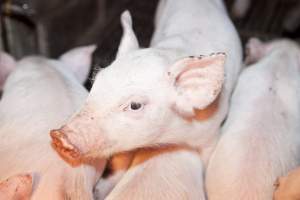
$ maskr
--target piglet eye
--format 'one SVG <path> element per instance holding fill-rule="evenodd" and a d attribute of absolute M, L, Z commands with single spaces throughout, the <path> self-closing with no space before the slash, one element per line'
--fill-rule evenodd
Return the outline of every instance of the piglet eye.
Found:
<path fill-rule="evenodd" d="M 137 102 L 131 102 L 130 107 L 131 110 L 138 110 L 142 108 L 142 104 Z"/>

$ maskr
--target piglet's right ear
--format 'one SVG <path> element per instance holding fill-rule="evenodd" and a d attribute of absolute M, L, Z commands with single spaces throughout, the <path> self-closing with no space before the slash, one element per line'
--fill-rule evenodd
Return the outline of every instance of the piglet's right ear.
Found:
<path fill-rule="evenodd" d="M 5 81 L 10 73 L 16 68 L 16 62 L 14 58 L 8 54 L 4 52 L 0 52 L 0 90 L 2 90 L 4 85 Z"/>
<path fill-rule="evenodd" d="M 208 56 L 192 57 L 184 58 L 178 61 L 172 66 L 168 72 L 169 78 L 174 89 L 174 109 L 179 113 L 185 116 L 194 116 L 194 109 L 202 110 L 209 106 L 218 96 L 221 91 L 224 81 L 224 66 L 226 55 L 223 53 L 216 53 Z"/>

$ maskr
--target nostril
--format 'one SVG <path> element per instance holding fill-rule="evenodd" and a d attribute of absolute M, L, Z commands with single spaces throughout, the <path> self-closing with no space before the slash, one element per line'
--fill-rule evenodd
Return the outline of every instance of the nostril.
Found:
<path fill-rule="evenodd" d="M 68 139 L 62 131 L 58 130 L 52 130 L 50 133 L 50 135 L 52 139 L 52 146 L 63 159 L 67 162 L 73 166 L 76 166 L 80 164 L 81 162 L 81 156 L 80 152 Z"/>
<path fill-rule="evenodd" d="M 54 130 L 50 132 L 51 137 L 53 142 L 58 148 L 62 148 L 70 150 L 73 150 L 74 148 L 75 147 L 71 144 L 70 143 L 65 135 L 65 134 L 58 130 Z"/>

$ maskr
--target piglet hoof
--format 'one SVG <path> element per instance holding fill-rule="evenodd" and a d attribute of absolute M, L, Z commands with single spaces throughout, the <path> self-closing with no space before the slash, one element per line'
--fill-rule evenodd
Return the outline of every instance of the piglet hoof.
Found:
<path fill-rule="evenodd" d="M 74 167 L 80 165 L 81 163 L 81 154 L 79 150 L 72 144 L 61 130 L 61 129 L 57 130 L 52 130 L 50 133 L 50 135 L 52 139 L 52 146 L 62 158 L 63 159 L 72 166 Z"/>
<path fill-rule="evenodd" d="M 13 176 L 2 182 L 0 182 L 0 200 L 29 200 L 31 196 L 33 183 L 32 176 L 29 174 L 21 174 L 19 175 Z"/>

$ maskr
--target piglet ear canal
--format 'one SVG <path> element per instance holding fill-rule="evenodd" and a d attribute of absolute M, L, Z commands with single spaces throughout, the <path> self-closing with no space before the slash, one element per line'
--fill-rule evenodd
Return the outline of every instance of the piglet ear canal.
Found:
<path fill-rule="evenodd" d="M 86 46 L 74 48 L 60 56 L 59 60 L 63 62 L 75 75 L 78 80 L 82 83 L 84 83 L 87 79 L 90 71 L 92 59 L 92 54 L 95 50 L 96 49 L 96 45 L 88 45 L 90 46 Z"/>
<path fill-rule="evenodd" d="M 4 85 L 5 81 L 10 73 L 16 68 L 16 62 L 14 58 L 8 54 L 4 52 L 0 52 L 0 90 L 2 90 Z"/>
<path fill-rule="evenodd" d="M 130 12 L 127 10 L 123 12 L 121 16 L 121 24 L 123 29 L 123 33 L 120 44 L 118 48 L 117 57 L 119 57 L 131 51 L 136 50 L 139 48 L 139 44 L 136 36 L 133 30 L 132 25 L 132 18 Z"/>
<path fill-rule="evenodd" d="M 182 114 L 189 117 L 193 116 L 195 109 L 200 110 L 204 109 L 212 103 L 213 103 L 220 93 L 224 82 L 224 65 L 226 56 L 225 53 L 216 53 L 208 56 L 192 57 L 185 58 L 176 62 L 170 69 L 168 75 L 175 90 L 175 98 L 174 107 L 178 113 Z"/>

